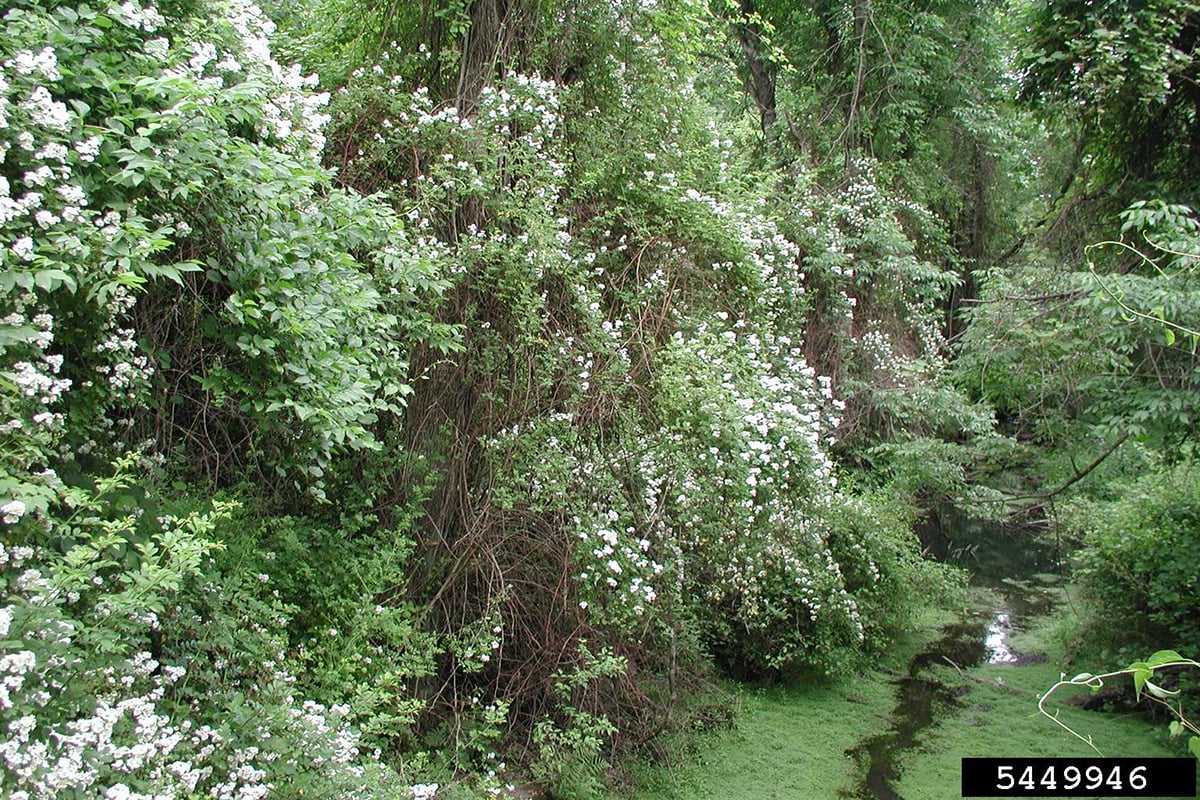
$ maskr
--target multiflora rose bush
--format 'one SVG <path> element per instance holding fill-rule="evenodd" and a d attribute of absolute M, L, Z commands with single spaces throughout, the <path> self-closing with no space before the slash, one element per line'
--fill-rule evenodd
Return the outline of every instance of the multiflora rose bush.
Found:
<path fill-rule="evenodd" d="M 117 513 L 113 499 L 130 486 L 130 475 L 120 471 L 88 491 L 59 486 L 60 500 L 74 511 L 68 519 L 4 519 L 6 538 L 20 537 L 31 526 L 44 527 L 51 542 L 72 542 L 69 548 L 38 545 L 0 545 L 0 724 L 7 734 L 0 746 L 0 787 L 8 798 L 73 797 L 85 790 L 107 798 L 212 796 L 245 800 L 264 797 L 277 785 L 302 783 L 351 797 L 388 786 L 390 778 L 373 759 L 360 760 L 358 735 L 345 719 L 348 710 L 295 700 L 287 687 L 296 679 L 280 671 L 237 696 L 237 706 L 189 708 L 181 702 L 191 669 L 211 669 L 212 664 L 163 664 L 152 654 L 159 632 L 175 615 L 182 590 L 201 576 L 217 528 L 227 520 L 231 507 L 217 502 L 210 512 L 163 517 L 146 526 L 134 515 Z"/>
<path fill-rule="evenodd" d="M 153 433 L 163 445 L 186 444 L 190 458 L 216 476 L 220 464 L 248 465 L 316 486 L 333 452 L 339 448 L 375 446 L 369 427 L 380 415 L 400 411 L 406 394 L 407 346 L 421 337 L 449 347 L 451 331 L 433 327 L 417 301 L 440 291 L 436 262 L 409 240 L 398 217 L 384 204 L 333 188 L 319 161 L 328 96 L 313 91 L 313 79 L 273 61 L 267 42 L 273 26 L 253 4 L 234 1 L 203 8 L 203 18 L 164 15 L 129 3 L 17 4 L 4 15 L 0 38 L 0 280 L 10 321 L 3 345 L 23 345 L 52 332 L 67 360 L 57 368 L 75 385 L 70 410 L 72 431 L 82 443 L 111 441 L 114 422 L 132 429 L 125 438 Z M 159 417 L 153 427 L 134 422 L 129 407 L 158 404 Z M 224 440 L 201 431 L 206 424 L 231 430 Z M 36 332 L 25 320 L 50 319 Z"/>
<path fill-rule="evenodd" d="M 153 520 L 150 475 L 170 457 L 195 464 L 249 464 L 313 489 L 333 452 L 374 446 L 371 422 L 400 409 L 407 391 L 405 351 L 414 340 L 453 332 L 431 325 L 420 304 L 441 289 L 435 259 L 410 243 L 396 213 L 376 200 L 333 189 L 319 162 L 325 97 L 313 91 L 311 80 L 274 62 L 267 43 L 271 23 L 249 3 L 173 4 L 170 12 L 129 2 L 17 3 L 0 16 L 0 605 L 0 728 L 0 792 L 11 797 L 76 795 L 260 797 L 282 784 L 342 797 L 369 791 L 404 792 L 370 754 L 360 753 L 347 708 L 297 699 L 282 617 L 183 618 L 208 593 L 224 595 L 213 607 L 242 614 L 208 557 L 231 535 L 226 506 Z M 225 673 L 207 659 L 173 659 L 169 651 L 190 626 L 249 627 L 276 664 Z M 210 422 L 212 430 L 238 431 L 233 439 L 205 440 L 195 433 Z M 200 701 L 187 686 L 216 684 L 223 693 Z M 145 457 L 121 456 L 135 442 Z"/>

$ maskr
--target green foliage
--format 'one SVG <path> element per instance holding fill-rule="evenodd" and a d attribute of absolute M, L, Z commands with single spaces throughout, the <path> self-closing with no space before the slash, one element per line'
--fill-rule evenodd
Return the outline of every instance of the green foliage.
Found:
<path fill-rule="evenodd" d="M 1023 96 L 1065 118 L 1079 117 L 1087 128 L 1087 149 L 1096 161 L 1098 183 L 1116 183 L 1122 201 L 1134 200 L 1128 192 L 1161 194 L 1187 202 L 1194 201 L 1194 183 L 1200 163 L 1190 143 L 1197 133 L 1196 94 L 1191 88 L 1196 68 L 1195 42 L 1198 6 L 1190 0 L 1158 0 L 1148 3 L 1120 1 L 1099 5 L 1071 0 L 1027 5 L 1024 10 L 1029 28 L 1021 62 Z"/>
<path fill-rule="evenodd" d="M 811 667 L 831 673 L 886 643 L 920 598 L 945 586 L 911 536 L 912 497 L 963 492 L 974 457 L 995 445 L 989 413 L 950 382 L 940 302 L 955 287 L 960 219 L 986 204 L 987 186 L 968 184 L 976 158 L 1001 150 L 1010 128 L 995 114 L 961 111 L 984 96 L 993 39 L 977 7 L 741 6 L 730 14 L 761 32 L 773 70 L 829 38 L 828 63 L 788 80 L 794 152 L 773 129 L 767 149 L 736 94 L 737 67 L 726 59 L 725 22 L 704 3 L 270 3 L 267 13 L 288 31 L 274 42 L 340 87 L 329 111 L 315 81 L 270 56 L 274 23 L 242 0 L 149 7 L 83 0 L 72 5 L 20 2 L 4 15 L 0 37 L 0 259 L 0 509 L 7 541 L 30 545 L 73 599 L 71 647 L 87 647 L 80 687 L 111 665 L 117 683 L 90 690 L 97 709 L 139 692 L 180 736 L 177 753 L 212 760 L 201 790 L 243 767 L 252 792 L 436 795 L 436 784 L 401 785 L 385 763 L 412 779 L 491 770 L 476 789 L 499 788 L 499 752 L 524 753 L 534 775 L 562 795 L 594 796 L 616 757 L 680 720 L 674 708 L 709 658 L 747 678 Z M 145 444 L 146 478 L 92 479 L 132 443 Z M 880 478 L 847 487 L 834 453 L 877 468 Z M 242 509 L 193 500 L 232 485 Z M 148 604 L 148 610 L 96 620 L 111 603 Z M 844 152 L 852 157 L 806 172 L 805 158 Z M 181 768 L 153 764 L 138 791 Z M 944 172 L 936 155 L 967 142 Z M 111 592 L 107 601 L 84 584 L 97 575 Z M 837 125 L 808 124 L 836 108 Z M 1179 224 L 1165 210 L 1145 225 Z M 296 502 L 302 490 L 327 503 Z"/>
<path fill-rule="evenodd" d="M 110 417 L 157 396 L 160 445 L 186 442 L 192 459 L 215 475 L 223 462 L 252 463 L 307 483 L 320 477 L 334 448 L 373 446 L 369 426 L 383 413 L 398 412 L 408 391 L 405 354 L 412 340 L 427 337 L 449 342 L 414 304 L 439 292 L 438 266 L 407 239 L 397 216 L 381 203 L 329 188 L 329 176 L 318 165 L 326 96 L 312 92 L 310 81 L 272 61 L 266 42 L 273 27 L 252 6 L 240 6 L 209 26 L 192 19 L 100 3 L 51 10 L 24 4 L 4 17 L 2 52 L 15 53 L 2 100 L 13 116 L 6 130 L 3 232 L 7 240 L 0 285 L 9 290 L 8 312 L 48 315 L 66 359 L 61 371 L 78 385 L 70 422 L 75 438 L 106 442 Z M 14 334 L 28 342 L 35 328 L 16 320 Z M 204 431 L 215 418 L 227 432 L 224 441 Z M 37 51 L 21 49 L 29 42 L 47 43 Z M 233 446 L 240 434 L 250 446 Z M 149 289 L 140 305 L 135 292 Z"/>
<path fill-rule="evenodd" d="M 391 780 L 386 774 L 352 765 L 357 756 L 357 734 L 344 723 L 344 712 L 311 703 L 296 705 L 286 686 L 295 679 L 278 670 L 264 675 L 279 658 L 249 647 L 229 649 L 230 666 L 193 657 L 205 647 L 172 648 L 178 640 L 211 640 L 215 631 L 243 630 L 240 643 L 268 636 L 269 617 L 190 616 L 194 596 L 212 595 L 222 610 L 238 606 L 238 586 L 196 585 L 207 576 L 205 555 L 221 549 L 216 541 L 236 505 L 217 501 L 210 509 L 138 523 L 141 507 L 129 510 L 123 492 L 133 484 L 126 460 L 115 475 L 98 479 L 93 489 L 60 487 L 58 502 L 30 533 L 35 544 L 0 548 L 5 569 L 0 578 L 0 660 L 4 674 L 0 720 L 8 732 L 0 785 L 9 796 L 71 797 L 88 790 L 183 793 L 228 791 L 254 795 L 281 783 L 311 791 L 358 792 L 361 780 L 384 789 Z M 34 528 L 28 517 L 23 523 L 5 519 L 7 527 Z"/>
<path fill-rule="evenodd" d="M 1085 686 L 1094 693 L 1104 688 L 1108 680 L 1128 676 L 1132 679 L 1138 701 L 1144 698 L 1165 708 L 1174 719 L 1168 724 L 1171 736 L 1187 736 L 1187 750 L 1200 760 L 1200 727 L 1186 716 L 1180 690 L 1166 688 L 1157 673 L 1162 669 L 1165 676 L 1183 669 L 1200 668 L 1200 662 L 1184 657 L 1174 650 L 1158 650 L 1143 660 L 1135 661 L 1124 669 L 1103 674 L 1081 673 L 1068 680 L 1064 677 L 1039 697 L 1038 710 L 1068 732 L 1086 743 L 1100 754 L 1090 735 L 1081 734 L 1048 711 L 1046 706 L 1052 694 L 1066 686 Z"/>
<path fill-rule="evenodd" d="M 1086 270 L 1050 274 L 1040 261 L 1017 269 L 989 272 L 982 282 L 982 303 L 970 312 L 971 326 L 961 341 L 955 369 L 964 388 L 993 405 L 1011 429 L 1034 441 L 1050 443 L 1092 426 L 1111 438 L 1128 433 L 1173 445 L 1196 427 L 1196 360 L 1190 321 L 1197 315 L 1195 222 L 1188 207 L 1142 202 L 1126 210 L 1124 232 L 1131 242 L 1107 241 L 1088 249 Z"/>
<path fill-rule="evenodd" d="M 981 274 L 980 303 L 968 312 L 969 327 L 959 343 L 959 354 L 954 366 L 957 380 L 969 394 L 990 404 L 1007 429 L 1030 441 L 1051 444 L 1065 436 L 1097 395 L 1094 387 L 1099 376 L 1128 368 L 1128 358 L 1112 346 L 1114 330 L 1108 320 L 1095 318 L 1080 302 L 1080 274 L 1054 274 L 1041 262 Z"/>
<path fill-rule="evenodd" d="M 1088 504 L 1088 514 L 1074 522 L 1085 538 L 1086 549 L 1080 555 L 1079 574 L 1098 602 L 1102 616 L 1116 623 L 1130 642 L 1150 643 L 1169 642 L 1184 650 L 1195 650 L 1200 644 L 1200 632 L 1194 587 L 1200 548 L 1196 535 L 1200 505 L 1200 484 L 1191 465 L 1185 464 L 1152 472 L 1132 482 L 1111 502 Z"/>
<path fill-rule="evenodd" d="M 588 79 L 571 87 L 506 71 L 455 105 L 429 87 L 411 88 L 411 47 L 380 54 L 378 65 L 357 70 L 337 100 L 332 139 L 344 158 L 343 179 L 361 188 L 398 187 L 393 203 L 457 262 L 447 319 L 468 330 L 464 352 L 432 369 L 409 409 L 451 480 L 438 490 L 411 588 L 434 598 L 428 622 L 447 646 L 440 679 L 484 703 L 512 687 L 509 725 L 568 767 L 546 767 L 545 780 L 583 792 L 595 777 L 590 742 L 634 738 L 672 710 L 640 698 L 664 696 L 655 672 L 673 675 L 695 653 L 675 657 L 676 643 L 698 641 L 727 668 L 748 676 L 809 666 L 833 670 L 902 624 L 910 590 L 937 582 L 922 569 L 902 509 L 837 491 L 829 449 L 839 415 L 832 385 L 804 360 L 810 296 L 797 245 L 777 218 L 791 220 L 818 192 L 778 206 L 759 198 L 758 177 L 734 170 L 734 144 L 693 86 L 668 83 L 659 70 L 664 63 L 684 64 L 688 23 L 671 18 L 609 60 L 589 53 L 577 67 Z M 826 237 L 848 239 L 843 262 L 863 265 L 863 275 L 836 272 L 879 309 L 912 308 L 900 335 L 938 341 L 931 302 L 949 277 L 917 253 L 905 224 L 936 238 L 937 223 L 926 212 L 885 192 L 866 174 L 810 233 L 814 271 L 836 273 L 820 261 Z M 629 656 L 631 665 L 584 711 L 556 691 L 565 664 L 581 637 Z M 441 697 L 433 704 L 431 742 L 462 747 L 474 713 Z M 608 12 L 592 8 L 578 37 L 612 38 L 594 23 Z M 623 129 L 622 147 L 613 148 L 613 125 Z M 692 31 L 704 30 L 708 17 L 698 14 Z M 859 598 L 873 618 L 861 620 Z"/>
<path fill-rule="evenodd" d="M 250 521 L 230 503 L 179 504 L 154 495 L 170 458 L 227 478 L 230 467 L 249 465 L 317 491 L 334 455 L 378 446 L 373 429 L 382 417 L 398 414 L 410 389 L 406 354 L 416 340 L 448 348 L 455 332 L 434 323 L 429 304 L 443 289 L 437 260 L 409 240 L 397 215 L 383 202 L 333 188 L 318 161 L 325 98 L 311 91 L 312 82 L 272 61 L 267 41 L 272 27 L 251 4 L 146 6 L 100 2 L 69 5 L 22 2 L 8 9 L 0 24 L 0 290 L 0 454 L 3 577 L 4 728 L 10 733 L 1 781 L 6 795 L 24 790 L 47 797 L 78 790 L 262 795 L 276 787 L 317 795 L 395 794 L 399 781 L 375 758 L 361 758 L 352 713 L 382 742 L 396 737 L 417 712 L 411 698 L 395 699 L 401 683 L 428 668 L 434 646 L 414 633 L 413 608 L 390 598 L 412 544 L 387 525 L 372 529 L 381 543 L 324 592 L 318 558 L 351 552 L 350 538 L 375 522 L 352 514 L 338 532 L 284 519 L 262 538 L 291 544 L 286 567 L 313 581 L 272 593 Z M 316 622 L 345 625 L 359 640 L 355 654 L 377 668 L 344 669 L 333 646 L 299 649 Z M 320 664 L 305 689 L 330 701 L 295 700 L 296 671 Z M 121 456 L 130 441 L 140 441 L 147 456 Z"/>
<path fill-rule="evenodd" d="M 555 797 L 571 800 L 593 797 L 603 790 L 603 773 L 606 763 L 603 752 L 606 739 L 618 729 L 606 717 L 583 709 L 585 696 L 594 683 L 619 676 L 627 670 L 626 660 L 608 651 L 593 654 L 584 642 L 579 645 L 580 664 L 569 672 L 556 675 L 555 691 L 564 702 L 561 723 L 549 718 L 539 720 L 531 736 L 539 754 L 533 765 L 533 775 L 552 789 Z"/>

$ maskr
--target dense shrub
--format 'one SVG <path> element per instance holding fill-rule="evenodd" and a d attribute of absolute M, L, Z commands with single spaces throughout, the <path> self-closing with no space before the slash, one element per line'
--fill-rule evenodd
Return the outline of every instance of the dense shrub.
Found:
<path fill-rule="evenodd" d="M 1103 619 L 1129 643 L 1139 643 L 1148 648 L 1170 648 L 1182 653 L 1200 652 L 1200 599 L 1195 591 L 1200 578 L 1200 484 L 1195 465 L 1185 464 L 1153 471 L 1141 479 L 1130 481 L 1116 499 L 1086 505 L 1087 518 L 1074 514 L 1086 545 L 1080 556 L 1079 573 L 1096 600 Z"/>
<path fill-rule="evenodd" d="M 2 251 L 8 346 L 52 338 L 64 360 L 52 364 L 55 380 L 71 380 L 70 439 L 84 452 L 148 434 L 216 477 L 228 466 L 251 466 L 313 486 L 337 447 L 374 445 L 369 427 L 381 414 L 398 411 L 408 390 L 406 351 L 413 338 L 434 333 L 415 296 L 438 289 L 435 263 L 409 240 L 398 217 L 383 203 L 333 189 L 319 163 L 326 96 L 312 90 L 312 81 L 272 60 L 267 40 L 274 27 L 251 3 L 234 2 L 203 10 L 213 21 L 117 3 L 42 4 L 23 1 L 7 11 L 1 32 L 4 181 L 0 184 Z M 136 410 L 148 404 L 157 412 L 152 422 Z"/>
<path fill-rule="evenodd" d="M 210 559 L 235 506 L 217 502 L 208 510 L 143 520 L 123 505 L 133 477 L 125 460 L 117 473 L 84 490 L 57 483 L 57 500 L 70 514 L 17 518 L 9 508 L 5 520 L 8 536 L 28 534 L 34 545 L 0 545 L 0 721 L 8 735 L 0 750 L 0 787 L 8 797 L 75 797 L 85 791 L 111 798 L 157 796 L 263 797 L 278 786 L 359 797 L 399 783 L 372 761 L 360 761 L 359 734 L 347 721 L 349 709 L 296 699 L 280 633 L 286 620 L 278 607 L 253 602 L 237 584 L 219 584 Z"/>
<path fill-rule="evenodd" d="M 69 5 L 23 1 L 6 12 L 0 37 L 0 289 L 0 505 L 7 560 L 22 570 L 4 573 L 3 721 L 17 737 L 4 751 L 3 789 L 260 796 L 285 785 L 312 795 L 435 793 L 410 781 L 434 771 L 474 771 L 482 788 L 498 789 L 501 745 L 526 759 L 533 774 L 563 792 L 591 793 L 621 744 L 641 745 L 684 715 L 676 709 L 708 658 L 745 677 L 809 667 L 831 671 L 883 642 L 927 581 L 902 503 L 842 487 L 831 453 L 844 405 L 806 357 L 810 266 L 826 277 L 853 350 L 885 307 L 911 310 L 894 341 L 920 344 L 920 357 L 871 364 L 896 393 L 934 375 L 939 345 L 928 304 L 945 277 L 912 253 L 895 203 L 859 183 L 789 236 L 782 222 L 813 197 L 772 205 L 761 188 L 732 176 L 732 145 L 693 86 L 648 85 L 615 59 L 590 63 L 588 87 L 503 68 L 451 99 L 418 84 L 427 51 L 388 54 L 338 92 L 331 135 L 341 188 L 320 162 L 327 100 L 307 77 L 272 60 L 267 17 L 242 0 L 154 7 L 97 0 Z M 630 52 L 651 73 L 691 57 L 670 23 Z M 614 148 L 607 113 L 620 111 L 638 148 Z M 875 316 L 853 318 L 854 290 L 877 305 Z M 75 729 L 98 733 L 81 749 L 63 745 Z M 885 284 L 912 278 L 919 288 L 894 296 Z M 872 239 L 867 215 L 891 216 Z"/>
<path fill-rule="evenodd" d="M 316 496 L 333 456 L 375 447 L 378 420 L 398 413 L 409 390 L 406 354 L 416 339 L 441 337 L 422 303 L 440 291 L 436 260 L 409 240 L 397 215 L 383 202 L 333 188 L 319 163 L 325 98 L 297 70 L 280 67 L 269 55 L 270 22 L 249 3 L 172 4 L 16 2 L 7 6 L 0 24 L 0 494 L 0 674 L 3 678 L 0 790 L 7 796 L 169 796 L 260 797 L 284 785 L 302 793 L 347 796 L 405 791 L 400 781 L 365 750 L 349 717 L 376 722 L 371 705 L 316 678 L 298 686 L 297 672 L 331 657 L 332 647 L 301 649 L 316 620 L 354 621 L 376 606 L 380 641 L 395 641 L 386 620 L 407 614 L 374 602 L 344 607 L 357 578 L 386 590 L 391 575 L 339 575 L 337 599 L 284 580 L 274 589 L 246 518 L 228 502 L 178 505 L 163 494 L 186 486 L 163 478 L 259 476 L 263 492 L 310 489 Z M 351 521 L 330 529 L 285 518 L 261 537 L 291 559 L 288 568 L 314 563 L 318 544 L 344 545 L 365 523 Z M 384 567 L 404 560 L 408 545 L 396 535 Z M 310 612 L 308 627 L 291 618 Z"/>

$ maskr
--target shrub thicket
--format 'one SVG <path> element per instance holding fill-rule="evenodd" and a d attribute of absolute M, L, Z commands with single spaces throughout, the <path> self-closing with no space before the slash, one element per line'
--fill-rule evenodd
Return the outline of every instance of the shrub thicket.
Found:
<path fill-rule="evenodd" d="M 284 786 L 313 795 L 434 794 L 427 776 L 469 770 L 493 790 L 506 776 L 499 752 L 523 755 L 535 776 L 564 792 L 589 793 L 612 756 L 680 722 L 680 706 L 710 661 L 749 678 L 804 668 L 833 672 L 882 644 L 937 576 L 921 562 L 902 501 L 841 486 L 832 454 L 845 404 L 810 362 L 814 304 L 846 321 L 839 346 L 875 354 L 859 376 L 895 391 L 939 382 L 940 348 L 930 305 L 945 276 L 916 255 L 901 220 L 918 212 L 882 195 L 872 175 L 827 195 L 811 186 L 775 203 L 733 170 L 733 144 L 694 85 L 671 83 L 664 70 L 689 64 L 682 18 L 652 16 L 627 58 L 589 61 L 583 87 L 502 66 L 455 103 L 420 86 L 425 50 L 389 57 L 352 75 L 330 112 L 333 174 L 319 164 L 328 120 L 313 80 L 271 58 L 272 23 L 243 0 L 149 6 L 93 0 L 69 4 L 21 1 L 6 11 L 0 31 L 0 390 L 0 520 L 4 533 L 0 645 L 2 789 L 14 797 L 80 791 L 257 797 Z M 931 415 L 864 393 L 858 404 L 895 424 Z M 606 6 L 587 24 L 612 47 L 626 21 Z M 887 332 L 875 323 L 900 306 L 908 315 Z M 914 349 L 912 359 L 883 357 L 889 345 Z M 614 144 L 610 125 L 619 117 L 628 135 Z M 888 219 L 871 238 L 868 216 Z"/>
<path fill-rule="evenodd" d="M 1105 501 L 1088 502 L 1073 516 L 1085 546 L 1080 555 L 1079 573 L 1097 604 L 1099 613 L 1107 626 L 1121 631 L 1123 644 L 1148 648 L 1170 648 L 1182 653 L 1200 652 L 1200 621 L 1196 613 L 1196 589 L 1200 559 L 1200 482 L 1191 463 L 1153 470 L 1141 478 L 1127 481 Z"/>

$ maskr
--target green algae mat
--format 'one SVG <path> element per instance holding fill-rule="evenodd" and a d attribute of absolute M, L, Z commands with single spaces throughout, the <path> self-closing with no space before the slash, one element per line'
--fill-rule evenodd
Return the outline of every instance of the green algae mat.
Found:
<path fill-rule="evenodd" d="M 646 786 L 635 796 L 640 800 L 731 800 L 755 798 L 759 800 L 836 797 L 838 790 L 852 788 L 857 770 L 853 758 L 847 754 L 865 732 L 886 727 L 892 698 L 889 685 L 878 680 L 861 687 L 794 687 L 742 692 L 734 730 L 709 733 L 695 748 L 688 763 L 674 768 L 660 767 L 644 777 Z"/>
<path fill-rule="evenodd" d="M 733 689 L 737 711 L 734 727 L 705 734 L 675 765 L 646 768 L 637 776 L 640 787 L 631 800 L 860 800 L 942 800 L 959 797 L 962 757 L 1089 757 L 1097 753 L 1037 712 L 1037 697 L 1060 678 L 1063 648 L 1054 631 L 1064 620 L 1047 618 L 1029 631 L 1012 634 L 1012 650 L 1023 655 L 1015 663 L 987 664 L 964 670 L 947 662 L 923 664 L 911 675 L 912 651 L 923 646 L 919 641 L 897 649 L 886 666 L 836 683 L 817 681 L 785 687 Z M 1062 722 L 1089 736 L 1106 756 L 1155 757 L 1183 755 L 1166 737 L 1166 723 L 1153 723 L 1137 712 L 1116 713 L 1087 710 L 1067 703 L 1055 706 Z M 916 712 L 908 705 L 925 686 L 929 696 L 918 699 Z"/>

